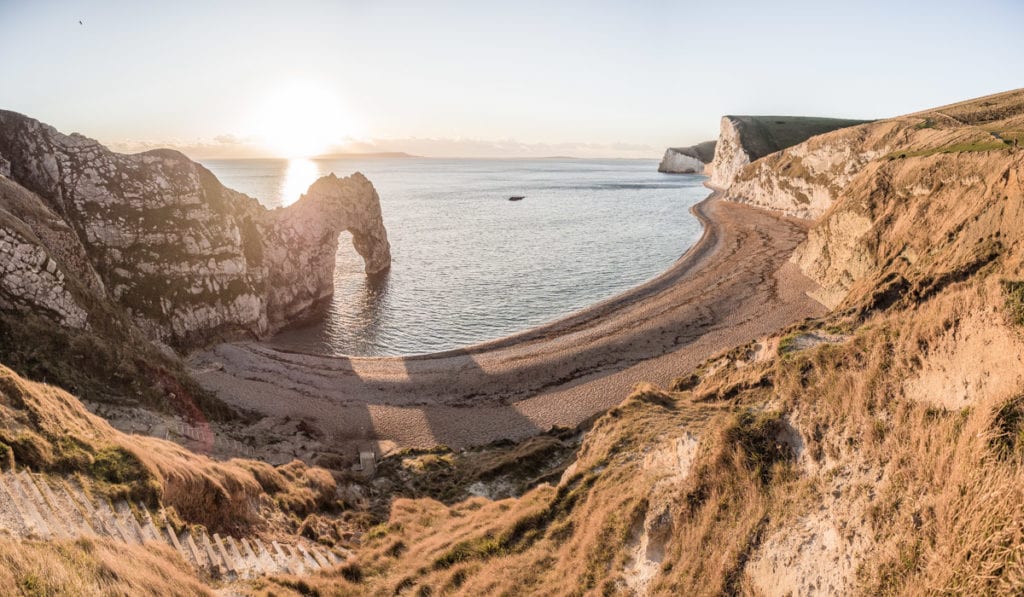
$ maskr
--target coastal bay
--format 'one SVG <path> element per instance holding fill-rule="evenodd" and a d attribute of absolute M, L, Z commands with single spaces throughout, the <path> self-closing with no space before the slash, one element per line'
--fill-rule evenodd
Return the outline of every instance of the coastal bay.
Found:
<path fill-rule="evenodd" d="M 373 441 L 384 451 L 393 448 L 476 445 L 500 439 L 518 439 L 555 426 L 573 426 L 614 405 L 640 381 L 667 385 L 673 378 L 727 348 L 765 336 L 799 320 L 823 314 L 826 308 L 804 294 L 815 286 L 786 260 L 806 234 L 806 222 L 722 200 L 713 195 L 692 209 L 704 226 L 704 236 L 666 272 L 641 286 L 552 323 L 511 336 L 457 350 L 412 357 L 386 358 L 331 357 L 282 351 L 257 342 L 226 343 L 192 355 L 189 365 L 196 379 L 228 403 L 267 415 L 309 418 L 337 443 Z"/>

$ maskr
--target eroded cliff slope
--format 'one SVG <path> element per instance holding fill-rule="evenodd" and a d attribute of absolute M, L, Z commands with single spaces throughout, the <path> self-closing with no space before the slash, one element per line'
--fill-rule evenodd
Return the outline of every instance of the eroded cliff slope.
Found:
<path fill-rule="evenodd" d="M 734 116 L 722 116 L 719 137 L 715 147 L 714 158 L 704 171 L 711 177 L 707 184 L 714 189 L 725 189 L 731 185 L 739 171 L 752 162 L 770 154 L 802 142 L 816 135 L 866 122 L 858 120 L 810 117 L 776 116 Z"/>

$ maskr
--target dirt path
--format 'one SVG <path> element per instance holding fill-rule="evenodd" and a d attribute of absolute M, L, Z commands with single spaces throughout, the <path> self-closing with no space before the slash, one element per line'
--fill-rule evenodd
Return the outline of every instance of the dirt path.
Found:
<path fill-rule="evenodd" d="M 384 447 L 468 446 L 503 438 L 520 438 L 555 425 L 571 426 L 618 403 L 642 380 L 664 385 L 723 349 L 763 336 L 802 318 L 824 314 L 825 308 L 804 294 L 813 285 L 785 260 L 807 232 L 805 223 L 711 197 L 692 209 L 705 226 L 704 236 L 670 269 L 644 285 L 558 321 L 516 335 L 454 351 L 408 358 L 361 358 L 329 357 L 283 352 L 258 343 L 228 343 L 194 355 L 190 362 L 197 380 L 230 404 L 275 416 L 306 417 L 336 442 L 378 438 Z"/>

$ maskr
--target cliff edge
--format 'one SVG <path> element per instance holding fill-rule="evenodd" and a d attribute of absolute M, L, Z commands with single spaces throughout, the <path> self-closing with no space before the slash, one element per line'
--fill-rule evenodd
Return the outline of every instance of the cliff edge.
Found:
<path fill-rule="evenodd" d="M 711 140 L 687 147 L 668 148 L 665 153 L 658 169 L 659 172 L 668 173 L 703 174 L 705 165 L 713 161 L 717 141 Z"/>
<path fill-rule="evenodd" d="M 711 177 L 707 184 L 714 189 L 724 189 L 730 185 L 739 171 L 748 164 L 770 154 L 802 142 L 812 137 L 838 129 L 860 124 L 867 121 L 827 118 L 780 116 L 738 116 L 728 115 L 721 118 L 720 134 L 713 159 L 705 170 Z"/>
<path fill-rule="evenodd" d="M 361 173 L 340 179 L 332 174 L 317 181 L 299 201 L 286 208 L 269 211 L 252 198 L 223 186 L 209 170 L 174 150 L 157 150 L 128 155 L 111 152 L 98 142 L 78 134 L 65 135 L 47 125 L 14 112 L 0 111 L 0 190 L 6 199 L 0 209 L 0 249 L 14 257 L 4 261 L 0 292 L 0 305 L 43 313 L 68 326 L 86 329 L 92 325 L 88 312 L 106 300 L 123 309 L 146 334 L 183 350 L 218 337 L 243 334 L 261 338 L 295 321 L 315 315 L 332 297 L 334 258 L 340 232 L 348 230 L 371 275 L 390 267 L 390 249 L 376 191 Z"/>

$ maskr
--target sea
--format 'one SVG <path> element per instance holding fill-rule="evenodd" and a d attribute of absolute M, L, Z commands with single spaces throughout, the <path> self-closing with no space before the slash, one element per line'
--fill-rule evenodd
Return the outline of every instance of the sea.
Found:
<path fill-rule="evenodd" d="M 341 177 L 357 171 L 365 174 L 377 189 L 393 257 L 391 272 L 378 279 L 368 279 L 348 233 L 343 233 L 337 256 L 334 299 L 324 319 L 311 325 L 285 330 L 267 341 L 286 350 L 328 355 L 393 356 L 430 353 L 459 348 L 508 335 L 557 319 L 647 281 L 672 265 L 700 236 L 703 229 L 688 209 L 708 195 L 703 176 L 658 173 L 656 160 L 620 159 L 457 159 L 380 157 L 313 160 L 207 160 L 202 162 L 227 186 L 254 197 L 269 208 L 288 205 L 299 197 L 316 178 L 332 172 Z M 510 196 L 524 196 L 521 201 L 509 201 Z"/>

